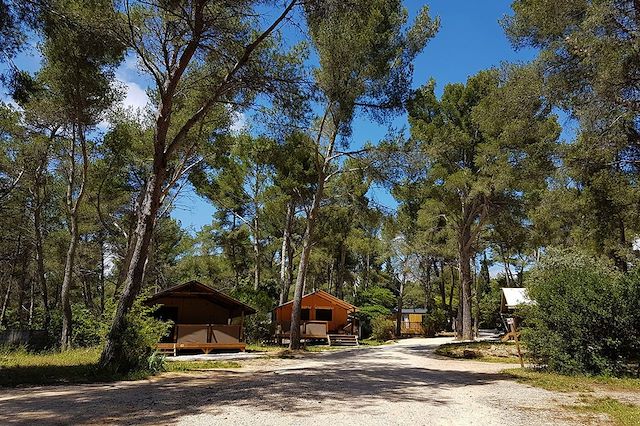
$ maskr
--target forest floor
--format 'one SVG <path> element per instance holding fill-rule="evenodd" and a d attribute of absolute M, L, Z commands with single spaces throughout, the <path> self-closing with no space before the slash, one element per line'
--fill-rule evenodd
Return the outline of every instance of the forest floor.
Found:
<path fill-rule="evenodd" d="M 303 354 L 290 358 L 268 358 L 243 361 L 240 368 L 167 373 L 145 380 L 109 383 L 2 389 L 0 393 L 0 424 L 173 424 L 196 425 L 221 424 L 246 425 L 355 425 L 402 424 L 431 425 L 546 425 L 615 424 L 610 416 L 585 408 L 584 392 L 549 390 L 519 382 L 501 371 L 514 365 L 449 359 L 436 355 L 433 350 L 451 338 L 409 339 L 387 346 Z M 638 392 L 628 391 L 627 402 L 640 405 Z"/>

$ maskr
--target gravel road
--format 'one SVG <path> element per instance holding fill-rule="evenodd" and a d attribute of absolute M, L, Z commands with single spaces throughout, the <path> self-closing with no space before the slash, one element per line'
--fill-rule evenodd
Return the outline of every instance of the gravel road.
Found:
<path fill-rule="evenodd" d="M 499 374 L 507 365 L 445 359 L 435 356 L 432 350 L 449 339 L 432 339 L 410 339 L 391 346 L 319 353 L 297 359 L 251 360 L 242 369 L 178 374 L 167 374 L 144 381 L 85 385 L 0 389 L 0 424 L 155 424 L 206 425 L 323 425 L 564 425 L 584 424 L 586 419 L 562 408 L 574 401 L 575 396 L 547 391 L 519 384 Z"/>

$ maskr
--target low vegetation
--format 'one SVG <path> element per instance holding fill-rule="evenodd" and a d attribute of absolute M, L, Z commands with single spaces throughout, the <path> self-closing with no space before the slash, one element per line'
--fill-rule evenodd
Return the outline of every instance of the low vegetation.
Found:
<path fill-rule="evenodd" d="M 460 343 L 451 343 L 442 345 L 436 349 L 435 353 L 442 356 L 460 359 L 472 359 L 477 361 L 507 363 L 519 363 L 519 359 L 516 347 L 514 343 L 492 342 L 462 342 Z"/>
<path fill-rule="evenodd" d="M 175 372 L 198 371 L 217 369 L 231 369 L 242 368 L 241 364 L 235 361 L 229 361 L 222 360 L 218 361 L 176 361 L 166 362 L 164 366 L 165 371 L 170 372 Z"/>
<path fill-rule="evenodd" d="M 587 394 L 595 391 L 608 392 L 640 392 L 640 378 L 618 378 L 607 376 L 591 376 L 577 375 L 571 376 L 545 371 L 538 371 L 530 369 L 510 369 L 503 372 L 521 383 L 552 391 L 567 392 L 581 392 L 579 404 L 566 407 L 572 410 L 590 413 L 605 414 L 617 425 L 623 426 L 640 425 L 640 406 L 623 402 L 611 397 L 595 397 Z"/>
<path fill-rule="evenodd" d="M 607 376 L 564 375 L 558 373 L 528 369 L 510 369 L 503 372 L 522 383 L 542 388 L 553 391 L 568 392 L 591 392 L 597 390 L 620 391 L 631 391 L 640 392 L 640 378 L 619 378 Z"/>
<path fill-rule="evenodd" d="M 0 350 L 0 386 L 42 385 L 103 382 L 121 380 L 136 380 L 145 378 L 162 371 L 175 372 L 194 371 L 214 369 L 240 368 L 242 364 L 232 361 L 180 361 L 164 362 L 163 357 L 152 357 L 150 368 L 137 370 L 125 375 L 119 375 L 99 369 L 97 365 L 100 354 L 100 347 L 74 349 L 63 352 L 53 352 L 31 353 L 23 348 L 5 349 Z"/>
<path fill-rule="evenodd" d="M 632 404 L 624 403 L 612 398 L 592 398 L 586 396 L 580 399 L 582 404 L 570 407 L 573 411 L 584 412 L 601 414 L 605 414 L 612 420 L 613 424 L 621 426 L 635 426 L 640 425 L 640 407 Z"/>

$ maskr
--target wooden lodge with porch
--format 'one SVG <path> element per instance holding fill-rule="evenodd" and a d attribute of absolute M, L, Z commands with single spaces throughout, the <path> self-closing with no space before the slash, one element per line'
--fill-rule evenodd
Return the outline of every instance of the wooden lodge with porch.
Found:
<path fill-rule="evenodd" d="M 308 340 L 319 339 L 326 339 L 329 344 L 335 343 L 340 344 L 351 340 L 348 336 L 353 336 L 352 340 L 356 345 L 359 332 L 359 323 L 354 314 L 358 311 L 357 307 L 322 290 L 318 290 L 303 296 L 301 307 L 301 338 Z M 275 325 L 277 339 L 288 338 L 290 333 L 293 300 L 275 308 L 271 314 Z"/>
<path fill-rule="evenodd" d="M 148 305 L 161 305 L 156 312 L 156 316 L 164 320 L 171 320 L 174 324 L 170 332 L 157 346 L 158 350 L 175 355 L 182 350 L 200 350 L 206 353 L 218 350 L 245 350 L 244 329 L 244 322 L 246 315 L 257 313 L 253 308 L 214 289 L 197 281 L 191 281 L 186 283 L 169 288 L 154 295 L 144 302 Z"/>

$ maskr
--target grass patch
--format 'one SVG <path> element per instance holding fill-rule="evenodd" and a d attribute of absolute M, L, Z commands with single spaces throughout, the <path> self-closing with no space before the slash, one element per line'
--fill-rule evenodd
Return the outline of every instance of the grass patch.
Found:
<path fill-rule="evenodd" d="M 550 372 L 527 369 L 510 369 L 502 372 L 522 383 L 552 391 L 565 392 L 592 392 L 597 390 L 601 391 L 626 392 L 640 392 L 640 378 L 619 378 L 603 376 L 568 376 Z M 565 407 L 574 411 L 607 415 L 615 425 L 626 426 L 640 426 L 640 406 L 624 403 L 610 397 L 602 398 L 597 398 L 587 395 L 581 395 L 580 404 Z"/>
<path fill-rule="evenodd" d="M 440 346 L 434 351 L 438 355 L 458 359 L 468 359 L 476 361 L 500 363 L 508 363 L 519 364 L 519 358 L 517 354 L 516 344 L 509 342 L 461 342 L 459 343 L 448 343 Z"/>
<path fill-rule="evenodd" d="M 363 346 L 380 346 L 389 345 L 395 343 L 395 341 L 391 340 L 386 341 L 373 339 L 362 339 L 364 340 L 359 340 L 359 344 Z"/>
<path fill-rule="evenodd" d="M 605 414 L 611 418 L 615 425 L 626 426 L 635 426 L 640 425 L 640 407 L 630 404 L 626 404 L 612 398 L 593 398 L 585 397 L 581 399 L 582 405 L 571 406 L 570 409 L 581 412 L 585 412 Z"/>
<path fill-rule="evenodd" d="M 583 392 L 589 392 L 598 389 L 614 391 L 640 391 L 640 379 L 636 378 L 619 378 L 603 376 L 569 376 L 556 373 L 526 369 L 508 369 L 503 372 L 515 379 L 519 382 L 553 391 L 568 392 L 578 391 Z"/>
<path fill-rule="evenodd" d="M 283 346 L 274 345 L 254 344 L 249 344 L 247 345 L 246 346 L 246 352 L 278 352 L 283 350 L 286 348 Z"/>
<path fill-rule="evenodd" d="M 221 369 L 240 368 L 243 366 L 239 363 L 234 361 L 172 361 L 165 363 L 165 371 L 170 372 L 179 372 L 198 371 L 216 369 Z"/>
<path fill-rule="evenodd" d="M 115 375 L 99 370 L 97 364 L 100 354 L 101 348 L 83 348 L 60 352 L 54 352 L 30 353 L 23 349 L 13 350 L 5 350 L 0 353 L 0 386 L 40 385 L 102 382 L 118 380 L 134 380 L 148 377 L 150 373 L 143 371 L 133 373 L 126 375 Z"/>
<path fill-rule="evenodd" d="M 529 369 L 515 368 L 502 372 L 512 377 L 521 383 L 549 390 L 563 392 L 591 392 L 596 389 L 600 389 L 614 391 L 640 391 L 640 379 L 628 377 L 621 378 L 602 376 L 566 376 L 562 374 L 548 372 Z"/>

